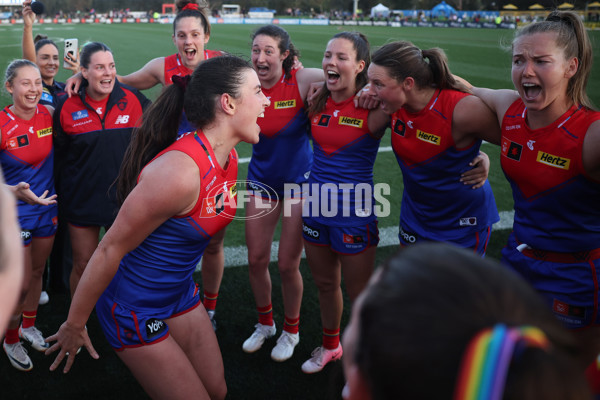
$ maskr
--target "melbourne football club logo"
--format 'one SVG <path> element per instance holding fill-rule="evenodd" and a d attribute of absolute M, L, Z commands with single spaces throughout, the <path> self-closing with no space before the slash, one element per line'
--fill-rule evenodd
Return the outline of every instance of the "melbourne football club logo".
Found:
<path fill-rule="evenodd" d="M 128 103 L 126 98 L 124 98 L 118 101 L 120 102 L 117 103 L 117 107 L 120 111 L 124 111 L 126 108 Z"/>
<path fill-rule="evenodd" d="M 405 136 L 406 126 L 406 125 L 402 120 L 396 119 L 397 120 L 393 121 L 393 132 L 403 137 Z"/>
<path fill-rule="evenodd" d="M 14 144 L 11 143 L 11 148 L 17 147 L 19 148 L 24 147 L 29 145 L 29 139 L 27 135 L 23 135 L 16 137 L 16 143 Z"/>
<path fill-rule="evenodd" d="M 521 156 L 523 147 L 522 145 L 515 142 L 505 139 L 502 142 L 502 147 L 501 151 L 502 155 L 508 158 L 516 161 L 520 161 Z"/>
<path fill-rule="evenodd" d="M 316 117 L 317 121 L 315 121 L 318 126 L 320 126 L 327 127 L 331 118 L 331 115 L 327 115 L 323 114 L 319 117 Z"/>

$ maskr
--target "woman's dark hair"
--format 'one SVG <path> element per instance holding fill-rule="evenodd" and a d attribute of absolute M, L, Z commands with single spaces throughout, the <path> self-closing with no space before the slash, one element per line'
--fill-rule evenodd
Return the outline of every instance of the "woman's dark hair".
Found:
<path fill-rule="evenodd" d="M 257 36 L 262 35 L 268 36 L 278 41 L 278 47 L 281 54 L 282 54 L 289 50 L 289 54 L 283 61 L 282 65 L 286 80 L 290 78 L 294 62 L 294 57 L 299 57 L 300 55 L 299 51 L 294 47 L 287 32 L 281 27 L 274 25 L 267 25 L 259 28 L 252 34 L 252 40 L 254 40 Z"/>
<path fill-rule="evenodd" d="M 549 14 L 545 20 L 527 25 L 517 31 L 514 38 L 513 43 L 519 38 L 525 35 L 530 35 L 538 33 L 556 33 L 556 46 L 563 50 L 566 59 L 577 58 L 579 61 L 577 72 L 570 78 L 567 89 L 567 96 L 576 104 L 581 104 L 591 109 L 595 108 L 594 107 L 586 92 L 587 82 L 592 69 L 593 55 L 592 46 L 584 25 L 579 15 L 571 11 L 563 11 L 555 10 Z"/>
<path fill-rule="evenodd" d="M 131 141 L 124 157 L 117 184 L 117 192 L 118 200 L 122 203 L 136 184 L 138 176 L 144 166 L 150 162 L 156 155 L 174 142 L 178 136 L 178 127 L 184 110 L 188 121 L 197 129 L 202 129 L 215 121 L 217 109 L 221 95 L 226 93 L 237 99 L 241 94 L 241 87 L 245 81 L 244 73 L 248 70 L 253 71 L 252 65 L 246 61 L 231 54 L 205 60 L 199 65 L 190 77 L 181 78 L 189 81 L 186 86 L 181 82 L 167 86 L 152 105 L 145 110 L 142 117 L 141 125 L 133 131 Z"/>
<path fill-rule="evenodd" d="M 514 357 L 508 372 L 503 399 L 534 400 L 589 399 L 589 393 L 583 377 L 583 366 L 575 362 L 580 350 L 573 336 L 554 317 L 539 295 L 522 279 L 506 267 L 489 259 L 483 259 L 464 249 L 441 243 L 425 243 L 407 247 L 386 261 L 378 278 L 369 284 L 359 305 L 358 336 L 354 361 L 369 384 L 373 399 L 451 399 L 454 392 L 462 357 L 469 342 L 482 330 L 500 324 L 512 327 L 527 325 L 539 328 L 547 337 L 550 343 L 549 349 L 527 348 L 518 356 Z"/>
<path fill-rule="evenodd" d="M 80 52 L 80 67 L 88 69 L 90 64 L 92 55 L 99 51 L 103 51 L 112 53 L 111 49 L 103 43 L 99 42 L 90 42 L 85 44 L 82 48 Z"/>
<path fill-rule="evenodd" d="M 386 68 L 388 74 L 398 82 L 402 82 L 405 78 L 410 77 L 414 78 L 415 83 L 418 88 L 430 88 L 451 89 L 469 93 L 469 89 L 464 85 L 455 80 L 449 68 L 448 60 L 443 50 L 439 48 L 433 48 L 426 50 L 422 50 L 410 42 L 406 41 L 398 41 L 384 45 L 374 52 L 372 56 L 372 63 L 379 66 Z"/>
<path fill-rule="evenodd" d="M 180 19 L 187 17 L 194 17 L 200 19 L 204 30 L 205 35 L 209 36 L 211 32 L 211 27 L 210 22 L 208 18 L 209 12 L 208 4 L 202 0 L 200 4 L 195 1 L 187 0 L 179 0 L 176 2 L 177 14 L 173 22 L 173 33 L 176 34 L 176 28 L 178 23 Z"/>
<path fill-rule="evenodd" d="M 367 84 L 368 80 L 367 70 L 371 61 L 370 50 L 370 45 L 366 36 L 359 32 L 350 32 L 346 31 L 335 34 L 330 41 L 339 38 L 345 39 L 351 42 L 356 53 L 356 61 L 364 61 L 365 63 L 364 69 L 356 76 L 355 84 L 357 92 Z M 330 94 L 329 90 L 325 83 L 313 102 L 309 107 L 308 112 L 311 116 L 319 112 L 323 109 Z"/>
<path fill-rule="evenodd" d="M 57 50 L 58 52 L 58 48 L 55 42 L 49 39 L 48 40 L 48 36 L 39 34 L 37 34 L 34 39 L 34 44 L 36 55 L 40 49 L 46 45 L 50 45 L 54 46 Z"/>

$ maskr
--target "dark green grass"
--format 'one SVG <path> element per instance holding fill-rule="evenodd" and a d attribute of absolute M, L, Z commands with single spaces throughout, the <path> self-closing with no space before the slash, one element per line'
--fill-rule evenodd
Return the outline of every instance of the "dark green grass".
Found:
<path fill-rule="evenodd" d="M 341 389 L 337 363 L 319 374 L 308 376 L 300 372 L 300 365 L 320 343 L 321 331 L 316 290 L 304 259 L 301 266 L 305 287 L 301 316 L 301 340 L 292 359 L 284 363 L 274 363 L 269 356 L 275 340 L 268 341 L 259 353 L 249 355 L 242 352 L 241 344 L 251 333 L 256 320 L 253 300 L 247 276 L 247 267 L 228 268 L 225 274 L 217 308 L 218 329 L 217 334 L 223 355 L 230 399 L 314 399 L 335 398 Z M 145 394 L 105 341 L 94 315 L 88 323 L 90 335 L 102 359 L 93 361 L 83 349 L 73 369 L 68 375 L 47 372 L 52 360 L 32 350 L 30 354 L 35 365 L 33 371 L 24 374 L 11 367 L 5 356 L 0 356 L 0 399 L 146 399 Z M 512 31 L 494 30 L 357 27 L 368 36 L 374 47 L 392 40 L 409 40 L 424 48 L 439 46 L 447 52 L 452 70 L 477 85 L 497 88 L 511 87 L 509 54 L 500 50 L 500 43 L 510 43 Z M 90 39 L 104 41 L 113 49 L 119 73 L 124 74 L 137 70 L 151 58 L 175 53 L 170 25 L 114 25 L 57 26 L 53 25 L 36 26 L 34 32 L 44 33 L 58 41 L 61 52 L 63 38 L 78 37 L 81 44 Z M 326 41 L 341 27 L 286 26 L 295 44 L 302 51 L 302 62 L 307 67 L 319 67 Z M 391 214 L 380 218 L 379 227 L 397 226 L 402 185 L 400 171 L 392 152 L 378 154 L 375 169 L 375 181 L 391 184 Z M 244 25 L 214 25 L 209 47 L 249 57 L 250 33 L 258 26 Z M 69 297 L 65 294 L 52 293 L 49 305 L 40 307 L 38 325 L 46 335 L 54 333 L 67 316 Z M 512 210 L 511 192 L 499 167 L 498 147 L 484 144 L 483 149 L 489 154 L 492 162 L 490 177 L 499 211 Z M 0 64 L 3 70 L 11 59 L 20 57 L 21 27 L 0 26 Z M 279 275 L 271 263 L 274 314 L 280 332 L 283 315 Z M 244 226 L 242 221 L 234 221 L 227 230 L 226 246 L 244 245 Z M 506 231 L 494 231 L 488 252 L 489 257 L 498 258 L 508 235 Z M 595 67 L 587 90 L 596 104 L 600 104 L 600 69 Z M 377 251 L 378 263 L 394 252 L 397 247 L 380 247 Z M 249 157 L 252 149 L 248 144 L 239 144 L 238 149 L 240 157 Z M 4 92 L 0 100 L 2 108 L 11 101 Z M 247 165 L 241 165 L 239 178 L 245 178 Z M 347 300 L 342 324 L 347 322 L 349 307 Z M 600 39 L 600 32 L 590 32 L 596 44 Z M 390 146 L 389 134 L 382 141 L 381 147 Z M 158 92 L 158 88 L 145 92 L 153 99 Z M 64 80 L 68 74 L 61 70 L 58 80 Z M 596 66 L 600 56 L 596 45 Z"/>
<path fill-rule="evenodd" d="M 226 268 L 217 309 L 217 335 L 224 360 L 229 399 L 271 399 L 275 400 L 294 399 L 338 399 L 342 384 L 341 363 L 335 363 L 326 367 L 320 374 L 308 375 L 301 372 L 300 367 L 316 346 L 320 345 L 321 335 L 318 301 L 315 286 L 304 259 L 301 266 L 305 287 L 301 313 L 301 340 L 292 359 L 280 364 L 270 360 L 270 352 L 275 343 L 275 338 L 268 340 L 260 351 L 253 354 L 245 354 L 241 348 L 242 342 L 252 333 L 256 318 L 246 267 Z M 32 349 L 28 351 L 35 366 L 33 370 L 26 373 L 14 370 L 4 355 L 0 355 L 0 399 L 58 400 L 79 399 L 148 399 L 142 389 L 105 340 L 94 313 L 86 325 L 92 341 L 101 358 L 94 361 L 84 349 L 78 356 L 71 371 L 66 375 L 59 371 L 51 372 L 47 371 L 54 357 L 48 357 Z M 69 295 L 52 293 L 50 303 L 39 308 L 38 327 L 46 334 L 54 333 L 64 320 L 68 310 Z M 283 316 L 280 279 L 273 262 L 270 267 L 273 282 L 273 299 L 274 317 L 280 333 Z M 493 240 L 488 252 L 493 257 L 497 257 L 509 231 L 499 231 L 492 235 Z M 397 250 L 396 246 L 378 248 L 377 253 L 378 264 Z M 342 325 L 346 325 L 349 315 L 350 305 L 346 297 Z"/>

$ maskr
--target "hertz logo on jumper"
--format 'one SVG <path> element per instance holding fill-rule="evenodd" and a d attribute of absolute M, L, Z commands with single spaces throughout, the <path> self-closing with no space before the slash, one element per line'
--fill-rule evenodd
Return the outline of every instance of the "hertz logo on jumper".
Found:
<path fill-rule="evenodd" d="M 417 130 L 417 132 L 416 137 L 420 140 L 437 145 L 440 145 L 441 141 L 441 140 L 440 136 L 435 135 L 419 130 Z"/>
<path fill-rule="evenodd" d="M 570 159 L 564 158 L 557 156 L 552 155 L 538 150 L 538 154 L 536 160 L 541 163 L 546 164 L 558 168 L 568 170 L 570 167 Z"/>
<path fill-rule="evenodd" d="M 296 106 L 296 100 L 294 99 L 290 100 L 286 100 L 280 101 L 275 102 L 274 108 L 276 109 L 295 108 Z"/>
<path fill-rule="evenodd" d="M 342 115 L 339 119 L 339 124 L 341 125 L 354 126 L 352 127 L 362 128 L 364 120 L 356 118 L 347 117 Z"/>
<path fill-rule="evenodd" d="M 37 131 L 37 137 L 39 138 L 53 134 L 52 133 L 52 127 L 47 128 L 43 129 Z"/>

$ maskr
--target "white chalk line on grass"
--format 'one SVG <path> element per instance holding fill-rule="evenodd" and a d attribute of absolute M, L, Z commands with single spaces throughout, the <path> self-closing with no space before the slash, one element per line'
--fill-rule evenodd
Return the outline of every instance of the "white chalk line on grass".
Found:
<path fill-rule="evenodd" d="M 392 147 L 390 146 L 386 146 L 384 147 L 380 147 L 378 150 L 378 152 L 388 152 L 392 151 Z M 249 157 L 243 157 L 245 158 L 241 158 L 238 160 L 238 164 L 242 164 L 249 163 L 249 162 L 251 158 Z"/>
<path fill-rule="evenodd" d="M 231 246 L 229 247 L 225 247 L 225 266 L 230 267 L 248 265 L 248 255 L 246 246 Z M 381 228 L 379 231 L 380 239 L 379 246 L 396 246 L 399 244 L 398 235 L 398 226 L 394 226 L 392 227 Z M 500 221 L 493 225 L 493 230 L 503 230 L 512 228 L 514 215 L 514 211 L 504 211 L 499 213 L 500 215 Z M 271 248 L 271 262 L 276 261 L 279 247 L 279 241 L 274 241 Z M 201 269 L 200 264 L 196 268 L 197 272 Z M 305 258 L 304 251 L 301 258 Z"/>
<path fill-rule="evenodd" d="M 248 264 L 247 246 L 231 246 L 225 248 L 225 263 L 226 267 L 240 266 Z M 379 230 L 380 240 L 379 246 L 389 246 L 398 245 L 398 226 L 382 228 Z M 500 213 L 500 221 L 493 226 L 494 230 L 510 229 L 513 223 L 514 211 L 505 211 Z M 279 241 L 274 241 L 271 248 L 271 262 L 276 261 L 279 247 Z M 392 146 L 379 147 L 378 152 L 388 152 L 392 151 Z M 250 157 L 239 158 L 238 164 L 249 163 Z M 200 263 L 197 267 L 198 271 L 202 268 Z M 301 258 L 305 258 L 304 251 Z"/>

